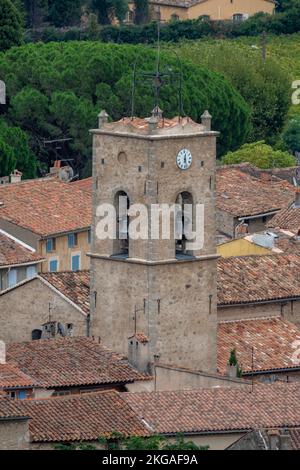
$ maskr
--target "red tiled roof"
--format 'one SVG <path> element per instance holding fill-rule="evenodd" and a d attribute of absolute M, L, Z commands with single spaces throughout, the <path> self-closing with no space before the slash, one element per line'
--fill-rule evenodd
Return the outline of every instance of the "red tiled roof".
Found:
<path fill-rule="evenodd" d="M 83 385 L 93 385 L 121 383 L 131 383 L 135 381 L 149 379 L 149 376 L 140 373 L 135 369 L 121 356 L 111 351 L 89 338 L 81 338 L 62 338 L 36 341 L 21 343 L 13 343 L 7 346 L 7 362 L 12 362 L 17 364 L 20 369 L 31 377 L 39 386 L 48 388 L 55 387 L 67 387 Z"/>
<path fill-rule="evenodd" d="M 294 202 L 297 189 L 285 180 L 281 180 L 277 178 L 273 181 L 266 181 L 262 179 L 255 178 L 249 174 L 235 167 L 230 166 L 225 168 L 224 166 L 217 169 L 217 178 L 216 182 L 217 194 L 217 209 L 228 212 L 236 217 L 243 217 L 252 216 L 277 211 L 290 206 Z"/>
<path fill-rule="evenodd" d="M 293 324 L 280 318 L 272 318 L 268 319 L 259 319 L 236 321 L 220 322 L 218 326 L 218 372 L 225 374 L 231 350 L 236 349 L 236 353 L 239 365 L 243 372 L 252 372 L 252 347 L 253 349 L 253 371 L 264 371 L 300 367 L 295 360 L 295 355 L 297 342 L 298 340 L 300 345 L 300 330 Z"/>
<path fill-rule="evenodd" d="M 218 261 L 218 305 L 225 305 L 256 302 L 260 301 L 292 298 L 296 298 L 300 297 L 300 254 L 291 253 L 289 254 L 237 257 L 223 258 Z"/>
<path fill-rule="evenodd" d="M 146 392 L 138 393 L 123 393 L 124 398 L 134 411 L 152 427 L 155 433 L 167 434 L 182 433 L 197 433 L 245 430 L 267 428 L 300 427 L 300 384 L 274 384 L 272 385 L 256 385 L 252 387 L 243 387 L 229 388 L 225 387 L 185 391 Z"/>
<path fill-rule="evenodd" d="M 300 232 L 300 207 L 295 208 L 290 208 L 284 209 L 279 212 L 272 218 L 268 224 L 268 227 L 273 228 L 278 228 L 290 231 L 296 235 Z"/>
<path fill-rule="evenodd" d="M 0 388 L 4 389 L 9 388 L 13 388 L 32 387 L 35 385 L 33 379 L 20 370 L 16 365 L 9 363 L 4 364 L 0 364 Z"/>
<path fill-rule="evenodd" d="M 97 440 L 101 436 L 109 437 L 113 433 L 117 432 L 127 436 L 131 435 L 148 436 L 149 432 L 146 426 L 136 415 L 127 403 L 120 397 L 123 395 L 113 391 L 93 393 L 37 400 L 27 400 L 22 402 L 22 409 L 31 419 L 29 423 L 30 436 L 32 442 L 64 442 Z"/>
<path fill-rule="evenodd" d="M 87 178 L 73 182 L 71 184 L 74 188 L 74 186 L 83 190 L 90 192 L 92 191 L 92 184 L 93 180 L 92 177 L 88 177 L 90 178 Z"/>
<path fill-rule="evenodd" d="M 0 230 L 0 267 L 24 264 L 36 263 L 43 260 L 43 258 L 35 252 L 35 251 L 25 247 L 24 244 L 20 243 L 15 239 L 14 239 L 4 232 Z M 1 214 L 1 208 L 0 211 Z"/>
<path fill-rule="evenodd" d="M 20 401 L 9 398 L 8 397 L 0 394 L 0 419 L 20 417 L 26 417 L 24 408 L 23 411 L 20 406 Z"/>
<path fill-rule="evenodd" d="M 90 271 L 79 271 L 77 272 L 66 272 L 44 273 L 40 273 L 40 276 L 67 297 L 87 314 L 89 313 L 90 307 Z"/>
<path fill-rule="evenodd" d="M 70 184 L 62 182 L 54 178 L 46 178 L 0 186 L 0 202 L 4 203 L 0 207 L 0 217 L 22 227 L 23 227 L 42 237 L 57 234 L 74 231 L 90 227 L 92 219 L 92 202 L 90 193 Z"/>
<path fill-rule="evenodd" d="M 291 437 L 293 450 L 300 450 L 300 429 L 294 428 L 296 429 L 291 429 L 289 432 Z"/>

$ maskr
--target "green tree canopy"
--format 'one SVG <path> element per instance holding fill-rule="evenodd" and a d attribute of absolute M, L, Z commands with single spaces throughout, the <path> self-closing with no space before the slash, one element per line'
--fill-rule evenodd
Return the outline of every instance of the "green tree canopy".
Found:
<path fill-rule="evenodd" d="M 100 24 L 110 24 L 115 16 L 121 23 L 124 19 L 128 8 L 128 0 L 92 0 L 91 4 L 93 9 L 98 12 L 98 17 Z"/>
<path fill-rule="evenodd" d="M 297 115 L 289 122 L 286 128 L 283 133 L 282 138 L 286 146 L 290 151 L 295 152 L 300 152 L 300 115 Z"/>
<path fill-rule="evenodd" d="M 28 138 L 25 132 L 20 129 L 20 128 L 8 126 L 3 120 L 0 120 L 0 176 L 6 176 L 16 169 L 22 171 L 24 178 L 33 178 L 36 176 L 37 164 L 36 158 L 29 148 Z"/>
<path fill-rule="evenodd" d="M 189 59 L 210 69 L 223 74 L 237 89 L 251 108 L 252 112 L 252 128 L 249 137 L 249 141 L 265 140 L 270 143 L 274 141 L 283 128 L 290 105 L 290 80 L 288 75 L 275 60 L 268 59 L 264 65 L 262 62 L 261 51 L 248 45 L 224 40 L 190 42 L 177 46 L 177 50 L 181 56 Z"/>
<path fill-rule="evenodd" d="M 9 0 L 0 0 L 0 51 L 3 51 L 15 45 L 20 45 L 22 41 L 22 19 L 20 14 L 15 5 Z"/>
<path fill-rule="evenodd" d="M 14 125 L 21 127 L 28 133 L 32 150 L 38 156 L 39 160 L 48 164 L 51 157 L 51 151 L 43 146 L 43 139 L 69 137 L 73 139 L 67 150 L 69 158 L 73 158 L 80 171 L 91 157 L 91 138 L 87 130 L 97 125 L 97 115 L 102 108 L 106 108 L 114 121 L 130 114 L 131 106 L 132 72 L 134 64 L 138 59 L 138 70 L 154 71 L 156 61 L 156 50 L 139 46 L 126 46 L 88 42 L 69 42 L 65 43 L 32 44 L 13 49 L 0 56 L 0 75 L 7 85 L 8 105 L 4 117 Z M 223 154 L 239 147 L 246 141 L 250 126 L 250 111 L 242 97 L 222 76 L 189 62 L 183 61 L 183 96 L 184 112 L 196 121 L 200 122 L 203 111 L 208 108 L 213 117 L 213 128 L 222 132 L 218 142 L 219 153 Z M 142 82 L 137 85 L 135 100 L 135 115 L 140 116 L 149 116 L 155 104 L 151 83 Z M 178 86 L 170 83 L 162 87 L 160 105 L 167 118 L 178 114 Z M 161 56 L 162 66 L 178 71 L 179 67 L 177 59 L 167 52 Z"/>
<path fill-rule="evenodd" d="M 255 166 L 262 169 L 276 168 L 294 166 L 296 162 L 295 158 L 290 153 L 279 150 L 275 150 L 263 141 L 243 145 L 240 149 L 234 152 L 229 152 L 222 158 L 221 163 L 224 164 L 236 164 L 246 162 L 252 163 Z"/>
<path fill-rule="evenodd" d="M 147 0 L 134 0 L 135 16 L 134 20 L 136 24 L 144 24 L 148 22 L 149 20 L 149 1 Z"/>
<path fill-rule="evenodd" d="M 83 0 L 48 0 L 48 19 L 50 23 L 57 27 L 68 26 L 79 23 L 81 15 L 81 9 L 83 4 Z"/>

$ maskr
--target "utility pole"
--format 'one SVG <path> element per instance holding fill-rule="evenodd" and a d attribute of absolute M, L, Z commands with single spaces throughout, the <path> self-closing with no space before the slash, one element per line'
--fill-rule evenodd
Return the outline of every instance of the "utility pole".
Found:
<path fill-rule="evenodd" d="M 266 31 L 263 31 L 262 34 L 262 59 L 264 64 L 266 63 L 267 53 L 267 35 Z"/>

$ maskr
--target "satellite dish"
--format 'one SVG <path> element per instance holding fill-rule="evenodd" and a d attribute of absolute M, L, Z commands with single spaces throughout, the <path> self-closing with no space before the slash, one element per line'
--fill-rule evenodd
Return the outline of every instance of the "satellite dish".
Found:
<path fill-rule="evenodd" d="M 63 167 L 59 172 L 59 179 L 64 182 L 68 182 L 72 180 L 74 176 L 74 170 L 69 166 L 65 167 Z"/>

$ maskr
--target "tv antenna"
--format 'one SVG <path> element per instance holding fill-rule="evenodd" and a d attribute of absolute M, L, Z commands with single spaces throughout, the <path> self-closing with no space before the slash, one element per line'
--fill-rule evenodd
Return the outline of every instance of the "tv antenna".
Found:
<path fill-rule="evenodd" d="M 133 70 L 132 90 L 131 109 L 131 119 L 133 119 L 135 114 L 135 98 L 137 85 L 140 83 L 150 83 L 154 92 L 154 109 L 159 109 L 160 94 L 162 87 L 166 84 L 177 84 L 178 88 L 178 95 L 179 117 L 183 116 L 182 86 L 183 81 L 182 76 L 182 65 L 178 55 L 175 51 L 171 51 L 176 55 L 180 68 L 180 72 L 173 71 L 172 67 L 162 69 L 161 64 L 161 34 L 160 23 L 158 20 L 157 27 L 157 43 L 156 66 L 155 71 L 149 72 L 138 70 L 138 58 L 136 59 Z"/>

